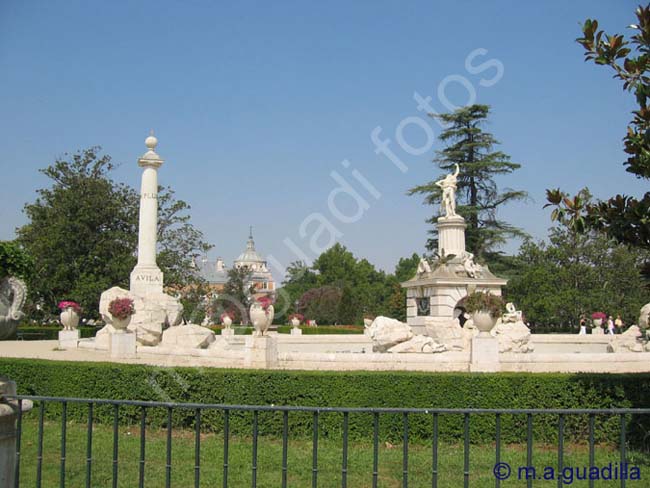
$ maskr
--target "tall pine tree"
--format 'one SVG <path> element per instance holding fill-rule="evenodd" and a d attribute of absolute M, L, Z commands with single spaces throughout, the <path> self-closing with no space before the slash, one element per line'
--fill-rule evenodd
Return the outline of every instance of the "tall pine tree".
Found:
<path fill-rule="evenodd" d="M 448 146 L 441 151 L 437 151 L 434 161 L 445 174 L 453 172 L 457 163 L 460 168 L 456 195 L 457 201 L 456 212 L 465 218 L 467 224 L 466 237 L 467 249 L 479 258 L 491 258 L 508 237 L 522 237 L 527 236 L 523 231 L 497 218 L 497 211 L 500 206 L 511 201 L 527 199 L 527 192 L 505 188 L 501 192 L 493 178 L 498 175 L 508 174 L 519 168 L 519 164 L 512 162 L 507 154 L 492 148 L 499 143 L 492 134 L 483 131 L 482 127 L 487 120 L 489 113 L 489 105 L 471 105 L 447 114 L 429 114 L 441 121 L 446 127 L 438 138 Z M 427 222 L 435 225 L 440 216 L 441 188 L 435 185 L 435 180 L 408 190 L 408 195 L 419 194 L 425 195 L 425 203 L 436 206 L 436 212 Z M 427 243 L 427 249 L 432 251 L 437 249 L 438 236 L 436 226 L 429 232 L 432 236 Z"/>

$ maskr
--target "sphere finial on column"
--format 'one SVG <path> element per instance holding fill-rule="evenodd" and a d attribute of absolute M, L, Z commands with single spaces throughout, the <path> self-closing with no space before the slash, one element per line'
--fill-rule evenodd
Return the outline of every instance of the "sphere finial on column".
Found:
<path fill-rule="evenodd" d="M 152 128 L 150 131 L 150 135 L 146 138 L 145 143 L 145 144 L 149 150 L 154 151 L 158 143 L 158 139 L 154 136 L 154 132 Z"/>

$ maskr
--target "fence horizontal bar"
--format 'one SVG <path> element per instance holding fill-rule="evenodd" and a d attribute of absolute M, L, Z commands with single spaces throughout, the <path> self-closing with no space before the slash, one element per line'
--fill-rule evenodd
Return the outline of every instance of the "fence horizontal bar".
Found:
<path fill-rule="evenodd" d="M 24 400 L 69 403 L 94 403 L 98 405 L 119 405 L 147 407 L 190 409 L 207 409 L 253 411 L 299 411 L 325 413 L 398 413 L 421 414 L 497 414 L 561 414 L 572 415 L 599 414 L 603 415 L 622 414 L 650 414 L 650 408 L 621 408 L 599 409 L 495 409 L 469 408 L 383 408 L 361 407 L 354 408 L 344 407 L 283 406 L 259 405 L 247 405 L 200 403 L 183 403 L 104 399 L 39 396 L 23 395 L 6 395 L 1 398 Z"/>

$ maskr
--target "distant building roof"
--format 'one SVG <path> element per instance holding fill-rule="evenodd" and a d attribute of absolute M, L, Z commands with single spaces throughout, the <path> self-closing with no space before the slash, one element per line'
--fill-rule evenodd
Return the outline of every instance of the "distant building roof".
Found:
<path fill-rule="evenodd" d="M 209 284 L 225 284 L 228 280 L 227 271 L 221 258 L 218 258 L 217 261 L 208 261 L 206 258 L 196 262 L 196 268 L 200 277 L 205 280 Z"/>

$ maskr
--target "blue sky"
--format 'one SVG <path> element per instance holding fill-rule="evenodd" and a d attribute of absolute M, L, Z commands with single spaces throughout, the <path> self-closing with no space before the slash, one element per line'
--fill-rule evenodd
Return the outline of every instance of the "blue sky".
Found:
<path fill-rule="evenodd" d="M 285 266 L 300 256 L 288 239 L 310 259 L 329 243 L 332 233 L 353 252 L 390 272 L 400 257 L 423 251 L 430 208 L 405 193 L 408 188 L 440 175 L 431 159 L 440 145 L 426 136 L 440 134 L 440 127 L 419 111 L 413 94 L 431 98 L 430 105 L 438 112 L 447 111 L 444 104 L 465 105 L 473 92 L 477 103 L 491 104 L 493 113 L 488 128 L 522 169 L 497 183 L 530 192 L 531 202 L 508 205 L 499 216 L 543 239 L 550 224 L 548 211 L 542 209 L 545 189 L 560 186 L 571 193 L 587 185 L 598 198 L 620 193 L 640 195 L 648 186 L 624 171 L 621 139 L 634 104 L 607 69 L 583 62 L 582 48 L 574 42 L 584 18 L 597 18 L 607 31 L 620 32 L 635 19 L 633 1 L 456 1 L 211 2 L 198 0 L 117 2 L 3 0 L 0 7 L 0 239 L 13 239 L 15 228 L 25 223 L 22 206 L 35 198 L 35 190 L 49 183 L 38 171 L 64 153 L 99 144 L 120 166 L 114 177 L 138 188 L 140 175 L 136 162 L 145 149 L 143 141 L 152 127 L 160 141 L 158 152 L 166 161 L 159 174 L 160 184 L 171 185 L 179 197 L 192 205 L 192 221 L 215 247 L 210 257 L 223 256 L 229 264 L 244 248 L 249 224 L 254 226 L 258 249 Z M 370 134 L 378 127 L 406 172 L 376 150 Z M 353 190 L 337 191 L 342 178 Z M 408 154 L 400 140 L 414 148 Z"/>

